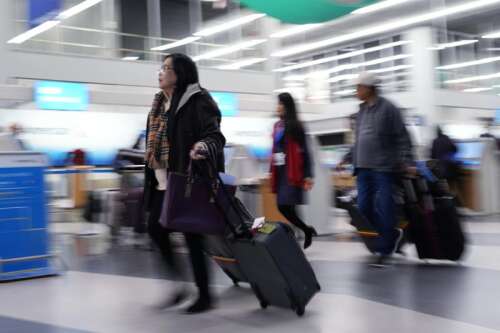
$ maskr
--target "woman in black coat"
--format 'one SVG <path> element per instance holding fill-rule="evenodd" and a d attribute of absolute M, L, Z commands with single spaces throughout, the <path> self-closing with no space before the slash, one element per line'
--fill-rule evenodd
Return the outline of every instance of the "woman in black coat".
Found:
<path fill-rule="evenodd" d="M 145 191 L 146 207 L 150 210 L 149 227 L 149 233 L 154 241 L 158 246 L 168 266 L 175 272 L 179 272 L 179 268 L 175 261 L 169 239 L 169 231 L 163 228 L 159 223 L 164 193 L 167 185 L 167 172 L 187 173 L 190 159 L 197 160 L 209 156 L 217 163 L 219 171 L 223 171 L 224 165 L 223 149 L 225 144 L 225 139 L 220 130 L 221 114 L 216 104 L 206 90 L 200 87 L 197 68 L 194 62 L 184 54 L 171 54 L 166 57 L 159 73 L 159 85 L 162 91 L 156 95 L 153 107 L 148 118 L 148 127 L 146 151 L 146 172 Z M 187 313 L 199 313 L 210 309 L 213 303 L 209 287 L 209 277 L 207 264 L 203 249 L 203 239 L 201 235 L 184 234 L 188 249 L 195 280 L 199 293 L 198 299 L 187 309 Z M 185 294 L 182 290 L 173 297 L 169 305 L 176 305 L 184 299 Z"/>

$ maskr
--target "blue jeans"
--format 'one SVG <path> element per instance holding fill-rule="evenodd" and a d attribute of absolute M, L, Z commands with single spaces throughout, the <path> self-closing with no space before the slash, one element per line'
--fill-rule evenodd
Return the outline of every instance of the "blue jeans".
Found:
<path fill-rule="evenodd" d="M 380 172 L 369 169 L 357 169 L 358 206 L 360 211 L 368 220 L 379 234 L 376 253 L 377 252 L 383 255 L 388 255 L 393 252 L 398 233 L 395 230 L 397 222 L 395 204 L 393 194 L 394 174 L 389 172 Z"/>

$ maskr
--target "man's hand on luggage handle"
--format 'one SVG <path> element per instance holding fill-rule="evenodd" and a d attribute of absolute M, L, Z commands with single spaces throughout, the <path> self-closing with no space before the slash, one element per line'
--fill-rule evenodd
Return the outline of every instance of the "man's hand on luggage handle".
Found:
<path fill-rule="evenodd" d="M 306 178 L 304 181 L 304 190 L 307 191 L 311 191 L 314 185 L 314 180 L 311 178 Z"/>

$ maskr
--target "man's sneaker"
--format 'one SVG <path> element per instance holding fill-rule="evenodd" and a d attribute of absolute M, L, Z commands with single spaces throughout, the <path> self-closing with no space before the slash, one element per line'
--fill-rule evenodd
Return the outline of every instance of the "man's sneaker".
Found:
<path fill-rule="evenodd" d="M 392 253 L 393 254 L 397 252 L 400 246 L 400 244 L 403 238 L 404 233 L 402 229 L 401 228 L 397 228 L 395 229 L 397 233 L 396 239 Z"/>
<path fill-rule="evenodd" d="M 369 266 L 376 268 L 385 268 L 389 266 L 390 265 L 389 260 L 389 256 L 385 255 L 378 255 L 378 256 L 374 258 L 374 259 L 370 264 L 369 262 Z"/>

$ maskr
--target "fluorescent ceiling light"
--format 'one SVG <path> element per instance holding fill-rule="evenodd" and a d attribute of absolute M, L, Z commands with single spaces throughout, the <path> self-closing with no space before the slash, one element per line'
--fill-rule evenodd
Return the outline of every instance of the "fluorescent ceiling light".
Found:
<path fill-rule="evenodd" d="M 103 1 L 104 0 L 86 0 L 60 13 L 57 18 L 61 20 L 63 20 L 71 17 L 76 15 L 85 10 Z"/>
<path fill-rule="evenodd" d="M 375 4 L 363 7 L 352 12 L 352 14 L 360 15 L 375 12 L 381 10 L 398 5 L 411 1 L 412 0 L 388 0 L 384 1 L 381 1 Z"/>
<path fill-rule="evenodd" d="M 347 89 L 349 90 L 345 90 L 334 92 L 335 95 L 343 96 L 347 96 L 352 95 L 357 91 L 353 89 Z"/>
<path fill-rule="evenodd" d="M 452 15 L 469 12 L 469 11 L 500 3 L 500 0 L 479 0 L 471 1 L 469 0 L 459 5 L 451 6 L 434 11 L 393 21 L 383 24 L 374 26 L 343 35 L 334 37 L 327 39 L 300 45 L 273 53 L 272 56 L 279 57 L 285 57 L 337 44 L 356 39 L 379 34 L 421 23 L 430 21 Z"/>
<path fill-rule="evenodd" d="M 472 82 L 476 81 L 487 80 L 496 78 L 500 78 L 500 73 L 494 73 L 496 74 L 491 74 L 478 76 L 468 77 L 460 79 L 457 79 L 445 81 L 446 84 L 455 84 Z"/>
<path fill-rule="evenodd" d="M 227 47 L 208 52 L 192 58 L 196 61 L 204 60 L 213 58 L 232 53 L 258 45 L 263 43 L 267 41 L 267 39 L 257 39 L 239 43 L 232 46 Z"/>
<path fill-rule="evenodd" d="M 300 81 L 304 80 L 307 76 L 308 75 L 290 75 L 283 78 L 284 81 Z"/>
<path fill-rule="evenodd" d="M 21 44 L 26 41 L 37 35 L 38 35 L 54 27 L 60 23 L 60 21 L 54 20 L 50 20 L 41 24 L 36 27 L 25 32 L 7 41 L 7 43 L 12 44 Z"/>
<path fill-rule="evenodd" d="M 436 67 L 436 69 L 441 70 L 448 70 L 461 68 L 475 66 L 500 61 L 500 57 L 489 57 L 491 58 L 486 58 L 478 60 L 460 63 L 443 66 Z"/>
<path fill-rule="evenodd" d="M 251 58 L 249 59 L 245 59 L 240 61 L 225 65 L 219 66 L 218 69 L 227 70 L 236 70 L 245 67 L 249 66 L 266 61 L 268 59 L 266 58 Z"/>
<path fill-rule="evenodd" d="M 478 42 L 478 40 L 463 40 L 459 41 L 442 44 L 439 44 L 435 47 L 429 48 L 432 50 L 443 50 L 448 48 L 452 48 L 467 45 L 474 44 Z"/>
<path fill-rule="evenodd" d="M 411 55 L 401 54 L 403 55 L 398 55 L 371 60 L 366 62 L 342 65 L 332 68 L 328 70 L 315 72 L 309 74 L 308 76 L 314 76 L 324 74 L 328 74 L 340 72 L 346 70 L 355 69 L 363 67 L 367 67 L 377 65 L 382 63 L 395 61 L 411 57 Z"/>
<path fill-rule="evenodd" d="M 177 41 L 159 46 L 151 48 L 152 51 L 161 51 L 174 48 L 188 44 L 189 44 L 200 39 L 201 37 L 192 36 Z"/>
<path fill-rule="evenodd" d="M 227 22 L 216 26 L 204 29 L 193 34 L 196 36 L 204 37 L 209 36 L 225 31 L 229 30 L 238 26 L 244 25 L 249 23 L 258 19 L 266 16 L 266 14 L 253 14 L 245 16 Z"/>
<path fill-rule="evenodd" d="M 480 92 L 493 90 L 493 88 L 491 87 L 480 87 L 476 88 L 464 89 L 463 92 L 469 92 L 471 93 L 476 92 Z"/>
<path fill-rule="evenodd" d="M 351 52 L 334 56 L 329 57 L 292 65 L 291 66 L 283 67 L 273 71 L 279 72 L 283 72 L 313 66 L 321 64 L 349 58 L 365 54 L 399 46 L 411 43 L 410 41 L 398 41 L 400 42 L 395 42 L 381 45 L 361 50 Z"/>
<path fill-rule="evenodd" d="M 137 56 L 125 56 L 127 57 L 123 57 L 122 60 L 127 61 L 134 61 L 139 60 L 139 57 Z"/>
<path fill-rule="evenodd" d="M 318 24 L 308 24 L 295 26 L 288 28 L 286 28 L 270 35 L 271 38 L 284 38 L 298 34 L 316 29 L 320 28 L 321 27 L 325 25 L 321 23 Z"/>
<path fill-rule="evenodd" d="M 482 38 L 487 39 L 493 39 L 500 38 L 500 31 L 496 32 L 490 33 L 489 34 L 482 36 Z"/>
<path fill-rule="evenodd" d="M 484 50 L 489 51 L 500 51 L 500 48 L 496 47 L 492 47 L 494 48 L 487 48 Z"/>
<path fill-rule="evenodd" d="M 411 55 L 401 54 L 403 55 L 398 55 L 376 59 L 361 63 L 345 64 L 334 67 L 330 69 L 313 72 L 307 74 L 301 75 L 290 75 L 282 79 L 284 80 L 303 80 L 309 77 L 319 76 L 327 74 L 337 73 L 342 71 L 372 66 L 387 62 L 395 61 L 411 57 Z"/>
<path fill-rule="evenodd" d="M 371 70 L 368 72 L 375 73 L 383 73 L 396 71 L 406 69 L 412 68 L 414 66 L 412 65 L 398 65 L 400 66 L 396 66 L 385 68 L 375 70 Z"/>
<path fill-rule="evenodd" d="M 328 80 L 327 82 L 332 83 L 341 82 L 339 81 L 353 80 L 359 77 L 359 74 L 345 74 L 347 75 L 342 75 L 334 77 Z"/>
<path fill-rule="evenodd" d="M 9 40 L 7 43 L 12 44 L 20 44 L 32 38 L 37 35 L 49 30 L 59 24 L 63 20 L 73 16 L 103 1 L 104 0 L 86 0 L 60 13 L 55 20 L 49 20 Z"/>

